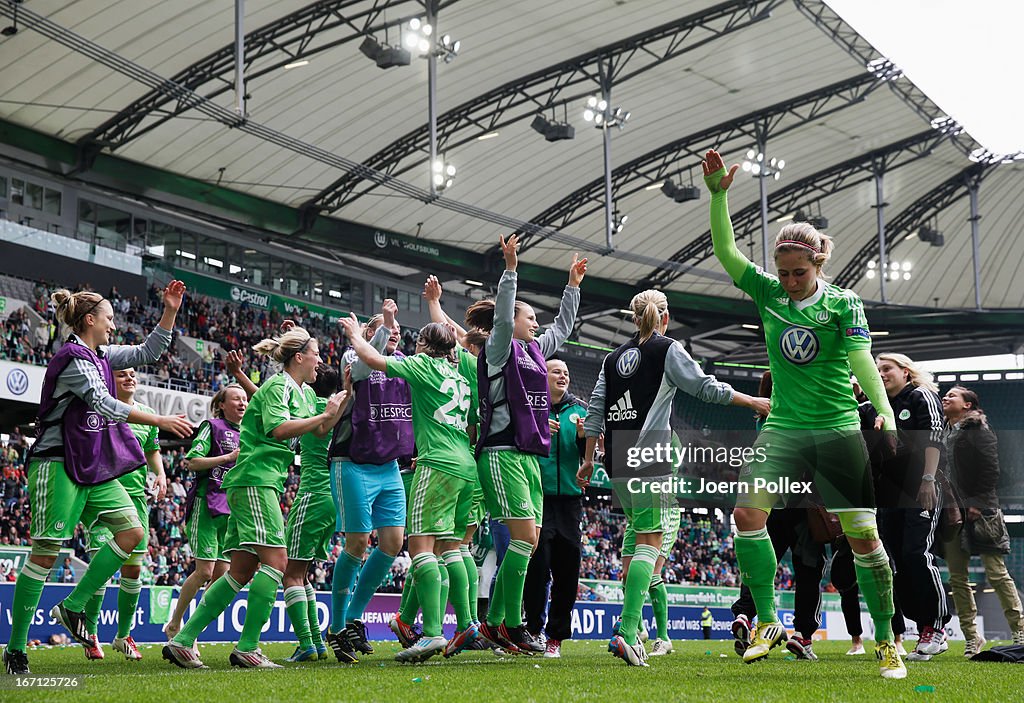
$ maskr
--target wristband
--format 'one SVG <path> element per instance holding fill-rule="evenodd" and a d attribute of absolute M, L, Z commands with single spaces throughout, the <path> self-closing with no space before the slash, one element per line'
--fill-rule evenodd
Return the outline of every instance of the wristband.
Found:
<path fill-rule="evenodd" d="M 922 476 L 922 481 L 933 482 L 937 479 L 936 478 L 935 475 L 925 474 L 923 475 Z"/>

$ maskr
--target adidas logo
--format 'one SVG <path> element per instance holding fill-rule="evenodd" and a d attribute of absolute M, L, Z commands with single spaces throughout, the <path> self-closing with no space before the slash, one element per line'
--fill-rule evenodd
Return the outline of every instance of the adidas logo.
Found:
<path fill-rule="evenodd" d="M 631 399 L 631 391 L 627 390 L 625 393 L 608 412 L 606 417 L 607 421 L 618 422 L 637 419 L 637 412 L 633 407 Z"/>

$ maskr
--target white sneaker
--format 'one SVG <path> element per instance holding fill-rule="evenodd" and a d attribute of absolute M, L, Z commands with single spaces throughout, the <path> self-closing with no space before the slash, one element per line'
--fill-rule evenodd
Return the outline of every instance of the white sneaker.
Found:
<path fill-rule="evenodd" d="M 643 619 L 640 619 L 638 626 L 637 641 L 641 643 L 646 643 L 649 639 L 649 632 L 647 628 L 644 623 Z"/>
<path fill-rule="evenodd" d="M 561 642 L 560 640 L 552 639 L 547 639 L 545 649 L 543 656 L 545 658 L 561 658 L 560 650 Z"/>
<path fill-rule="evenodd" d="M 895 648 L 896 646 L 896 652 L 902 657 L 907 657 L 907 652 L 904 647 L 904 646 L 901 640 L 900 642 L 896 643 Z"/>
<path fill-rule="evenodd" d="M 124 638 L 116 637 L 111 644 L 114 651 L 122 653 L 127 660 L 141 660 L 142 656 L 138 649 L 136 644 L 131 636 Z"/>
<path fill-rule="evenodd" d="M 1024 629 L 1019 631 L 1015 631 L 1012 635 L 1012 641 L 1014 645 L 1024 645 Z"/>
<path fill-rule="evenodd" d="M 275 663 L 265 656 L 259 648 L 251 652 L 244 652 L 237 649 L 237 646 L 231 653 L 229 657 L 229 661 L 232 666 L 238 666 L 242 668 L 256 668 L 269 669 L 284 668 L 283 666 Z"/>
<path fill-rule="evenodd" d="M 862 642 L 858 644 L 851 644 L 850 648 L 845 655 L 854 656 L 867 654 Z"/>
<path fill-rule="evenodd" d="M 946 641 L 946 636 L 943 631 L 927 626 L 922 631 L 914 651 L 920 655 L 926 655 L 930 656 L 942 653 L 948 649 L 948 644 Z"/>
<path fill-rule="evenodd" d="M 967 640 L 965 647 L 964 658 L 970 658 L 982 651 L 987 641 L 984 637 L 979 635 L 978 638 Z"/>
<path fill-rule="evenodd" d="M 442 636 L 428 637 L 424 636 L 415 642 L 412 646 L 398 652 L 395 656 L 395 660 L 400 662 L 411 663 L 423 662 L 435 655 L 443 652 L 447 644 L 447 640 Z"/>
<path fill-rule="evenodd" d="M 670 654 L 674 652 L 673 646 L 670 640 L 663 640 L 659 638 L 654 640 L 653 646 L 649 656 L 661 656 Z"/>

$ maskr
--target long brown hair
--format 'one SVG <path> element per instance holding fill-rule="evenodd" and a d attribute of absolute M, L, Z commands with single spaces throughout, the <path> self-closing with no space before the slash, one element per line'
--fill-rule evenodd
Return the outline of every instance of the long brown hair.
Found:
<path fill-rule="evenodd" d="M 477 301 L 468 307 L 464 319 L 465 323 L 468 328 L 477 328 L 488 333 L 494 326 L 495 303 L 492 299 Z M 525 309 L 526 304 L 517 300 L 515 304 L 514 316 L 518 315 L 521 310 Z"/>
<path fill-rule="evenodd" d="M 454 354 L 457 341 L 455 334 L 449 325 L 433 322 L 424 326 L 419 332 L 418 343 L 423 344 L 423 353 L 435 358 L 443 358 L 454 364 L 455 359 Z"/>

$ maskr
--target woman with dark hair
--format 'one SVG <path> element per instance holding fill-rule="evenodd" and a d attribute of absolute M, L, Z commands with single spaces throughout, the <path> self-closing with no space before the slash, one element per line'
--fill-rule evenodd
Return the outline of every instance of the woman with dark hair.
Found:
<path fill-rule="evenodd" d="M 443 607 L 441 574 L 436 553 L 458 552 L 461 540 L 468 526 L 476 471 L 466 431 L 471 394 L 468 381 L 459 371 L 455 356 L 456 336 L 446 324 L 430 323 L 421 329 L 416 344 L 416 354 L 409 357 L 383 356 L 359 335 L 359 321 L 353 316 L 340 320 L 360 360 L 374 370 L 383 372 L 390 378 L 403 378 L 408 382 L 412 400 L 413 425 L 418 456 L 408 507 L 409 534 L 408 543 L 412 561 L 411 574 L 419 606 L 423 613 L 423 637 L 396 654 L 396 660 L 402 662 L 420 662 L 445 651 L 447 643 L 442 632 Z M 478 637 L 476 625 L 472 622 L 468 599 L 467 573 L 460 559 L 449 561 L 447 567 L 460 639 L 466 647 Z"/>
<path fill-rule="evenodd" d="M 145 454 L 127 423 L 152 425 L 183 438 L 191 433 L 191 424 L 182 416 L 158 416 L 117 400 L 113 371 L 155 362 L 170 344 L 175 317 L 182 303 L 186 285 L 175 279 L 163 292 L 164 310 L 158 325 L 141 346 L 110 345 L 111 336 L 116 330 L 112 303 L 94 292 L 55 291 L 52 295 L 56 317 L 69 336 L 46 367 L 37 420 L 37 438 L 29 454 L 27 475 L 32 516 L 32 550 L 17 580 L 11 608 L 13 613 L 11 638 L 3 653 L 4 669 L 11 674 L 29 674 L 26 639 L 48 576 L 64 540 L 71 539 L 79 522 L 104 524 L 113 536 L 96 554 L 76 588 L 49 613 L 83 646 L 91 646 L 86 604 L 130 556 L 145 534 L 135 505 L 122 484 L 114 479 L 132 472 L 146 463 Z"/>
<path fill-rule="evenodd" d="M 950 479 L 961 504 L 965 522 L 962 531 L 944 544 L 946 559 L 950 574 L 950 584 L 966 643 L 964 657 L 972 657 L 983 649 L 986 642 L 983 634 L 978 632 L 975 621 L 977 609 L 968 574 L 968 567 L 972 555 L 980 555 L 987 579 L 998 596 L 1011 631 L 1014 644 L 1024 645 L 1024 612 L 1016 586 L 1006 567 L 1004 555 L 1009 552 L 1009 539 L 996 491 L 999 478 L 998 441 L 980 405 L 977 393 L 961 386 L 954 386 L 941 399 L 946 422 L 945 442 Z"/>

